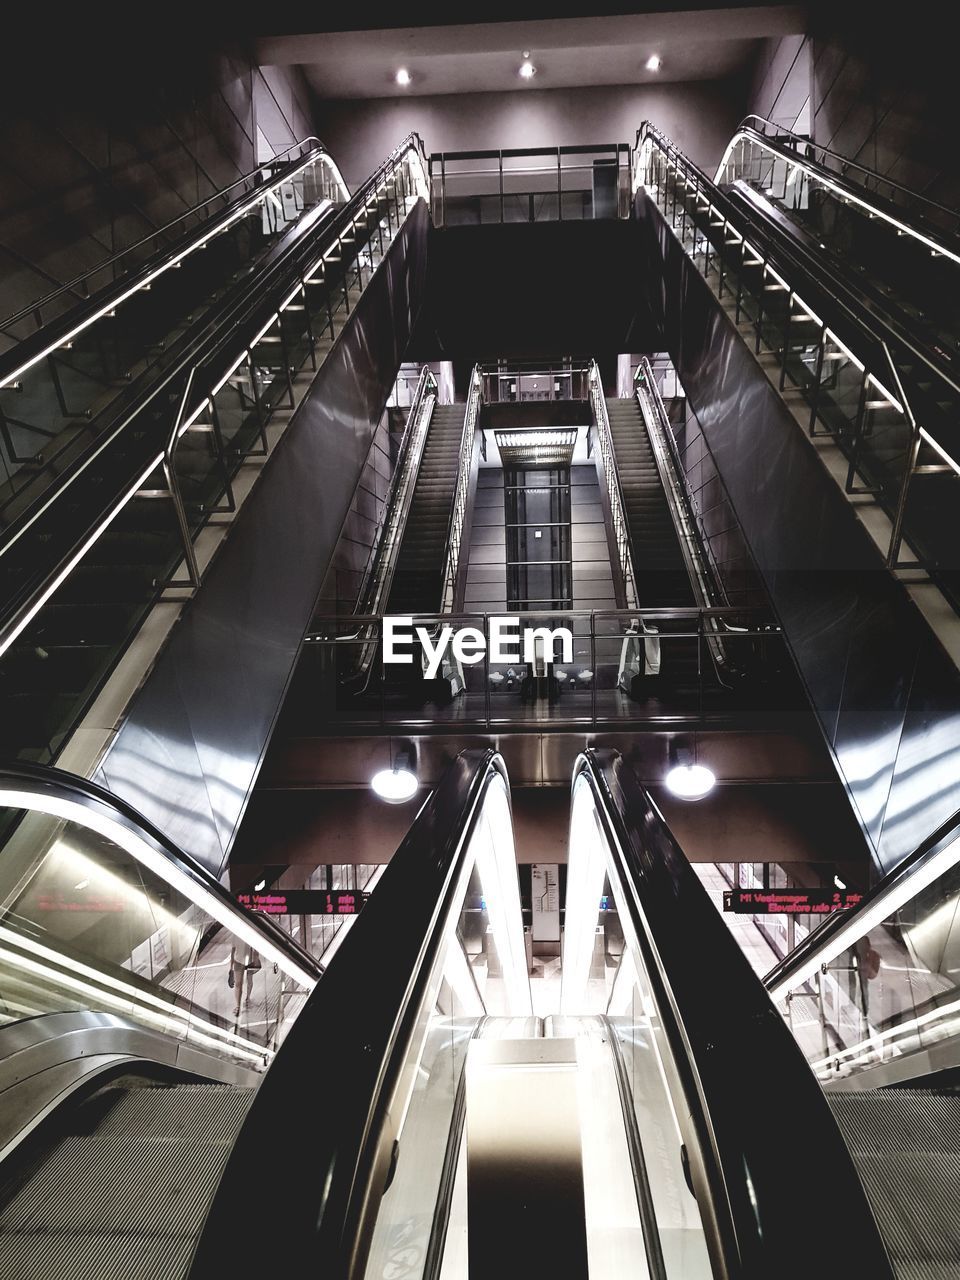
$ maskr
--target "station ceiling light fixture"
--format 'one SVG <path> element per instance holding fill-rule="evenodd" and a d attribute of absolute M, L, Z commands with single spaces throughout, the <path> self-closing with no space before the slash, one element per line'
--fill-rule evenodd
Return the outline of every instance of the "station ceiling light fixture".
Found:
<path fill-rule="evenodd" d="M 693 801 L 702 799 L 714 788 L 716 781 L 715 773 L 706 766 L 696 761 L 694 749 L 690 746 L 677 745 L 670 748 L 670 767 L 665 779 L 665 785 L 672 794 L 684 800 Z"/>
<path fill-rule="evenodd" d="M 395 78 L 398 85 L 402 87 L 406 87 L 410 85 L 412 81 L 412 76 L 407 68 L 402 67 L 397 70 Z"/>
<path fill-rule="evenodd" d="M 533 78 L 537 70 L 536 66 L 530 61 L 530 51 L 526 50 L 522 53 L 523 61 L 518 72 L 521 78 L 528 80 Z"/>
<path fill-rule="evenodd" d="M 414 762 L 410 750 L 401 750 L 396 754 L 392 768 L 380 770 L 372 777 L 370 785 L 376 795 L 388 803 L 403 803 L 413 798 L 419 789 L 419 780 L 413 768 Z"/>
<path fill-rule="evenodd" d="M 648 71 L 655 72 L 659 71 L 662 65 L 662 60 L 660 56 L 656 54 L 652 54 L 646 61 L 645 66 Z"/>

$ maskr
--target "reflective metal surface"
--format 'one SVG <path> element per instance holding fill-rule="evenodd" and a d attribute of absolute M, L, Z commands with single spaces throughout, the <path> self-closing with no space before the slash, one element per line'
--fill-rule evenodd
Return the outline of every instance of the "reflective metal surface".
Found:
<path fill-rule="evenodd" d="M 143 687 L 96 779 L 134 805 L 167 835 L 217 874 L 221 871 L 264 752 L 303 635 L 373 435 L 421 302 L 427 220 L 426 204 L 421 202 L 414 210 L 363 295 L 241 513 L 231 534 Z"/>
<path fill-rule="evenodd" d="M 662 319 L 665 340 L 727 489 L 843 779 L 881 867 L 891 868 L 960 805 L 960 676 L 895 578 L 884 569 L 882 557 L 815 451 L 651 201 L 640 192 L 637 204 L 651 290 L 650 302 Z"/>

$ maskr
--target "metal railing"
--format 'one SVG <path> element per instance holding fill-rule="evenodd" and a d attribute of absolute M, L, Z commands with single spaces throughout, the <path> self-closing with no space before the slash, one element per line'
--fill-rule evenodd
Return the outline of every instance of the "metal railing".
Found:
<path fill-rule="evenodd" d="M 578 610 L 549 608 L 493 614 L 455 611 L 411 617 L 411 629 L 422 628 L 433 649 L 442 640 L 446 646 L 437 673 L 441 681 L 453 676 L 451 635 L 470 627 L 484 639 L 475 657 L 457 664 L 446 698 L 437 690 L 437 681 L 412 685 L 404 676 L 411 669 L 382 662 L 383 615 L 316 617 L 299 656 L 296 696 L 288 707 L 290 732 L 309 734 L 417 726 L 427 731 L 449 731 L 451 726 L 508 729 L 543 723 L 581 725 L 699 722 L 761 721 L 804 705 L 780 631 L 771 628 L 769 611 L 760 608 Z M 626 656 L 632 656 L 645 635 L 656 637 L 659 653 L 658 668 L 639 671 L 640 679 L 627 688 L 621 681 Z M 537 659 L 528 662 L 516 633 L 525 628 L 546 628 L 545 644 L 552 644 L 553 664 L 544 682 Z M 709 649 L 721 624 L 729 660 L 743 674 L 733 689 L 719 683 Z M 513 659 L 500 661 L 491 656 L 493 642 L 504 616 L 515 619 L 511 643 L 502 652 L 516 651 Z M 361 653 L 367 653 L 376 650 L 369 677 L 359 690 L 351 681 Z M 566 655 L 559 638 L 549 636 L 559 627 L 571 632 L 572 651 Z"/>
<path fill-rule="evenodd" d="M 686 474 L 674 434 L 649 360 L 642 356 L 634 377 L 634 390 L 646 425 L 659 475 L 664 489 L 689 578 L 698 606 L 703 609 L 728 608 L 730 603 L 719 571 L 710 553 L 708 539 L 689 489 Z M 724 684 L 730 678 L 731 668 L 723 638 L 729 626 L 720 619 L 711 619 L 710 627 L 715 631 L 708 647 L 719 678 Z"/>
<path fill-rule="evenodd" d="M 463 430 L 459 452 L 457 478 L 447 535 L 447 549 L 443 575 L 442 612 L 451 612 L 458 607 L 462 593 L 462 573 L 461 554 L 467 513 L 477 468 L 477 449 L 479 444 L 477 428 L 482 397 L 482 377 L 479 366 L 474 366 L 467 396 Z"/>
<path fill-rule="evenodd" d="M 514 403 L 530 401 L 585 399 L 588 395 L 587 381 L 589 362 L 566 359 L 555 365 L 536 361 L 527 362 L 513 362 L 480 366 L 482 377 L 482 399 L 484 403 Z"/>
<path fill-rule="evenodd" d="M 847 493 L 873 493 L 887 510 L 893 525 L 886 558 L 890 568 L 926 567 L 936 577 L 937 553 L 922 551 L 905 518 L 912 482 L 919 475 L 960 473 L 960 463 L 923 422 L 916 388 L 906 389 L 891 348 L 895 345 L 905 361 L 922 361 L 934 378 L 960 397 L 960 388 L 927 354 L 884 326 L 848 288 L 841 296 L 837 282 L 824 280 L 812 258 L 756 228 L 680 150 L 647 121 L 639 132 L 634 169 L 634 189 L 644 188 L 664 214 L 684 248 L 720 298 L 731 297 L 737 324 L 743 316 L 753 324 L 757 353 L 764 344 L 778 356 L 780 391 L 789 379 L 810 406 L 809 434 L 832 436 L 848 458 Z M 900 559 L 903 540 L 908 540 L 917 558 Z"/>
<path fill-rule="evenodd" d="M 629 183 L 630 149 L 624 142 L 598 145 L 496 149 L 435 153 L 430 155 L 430 174 L 434 196 L 432 213 L 435 226 L 489 223 L 553 221 L 630 217 Z"/>
<path fill-rule="evenodd" d="M 609 506 L 618 567 L 623 586 L 626 608 L 635 610 L 640 607 L 634 574 L 636 560 L 614 448 L 601 376 L 597 362 L 592 360 L 588 372 L 588 385 L 597 439 L 597 449 L 600 459 Z"/>

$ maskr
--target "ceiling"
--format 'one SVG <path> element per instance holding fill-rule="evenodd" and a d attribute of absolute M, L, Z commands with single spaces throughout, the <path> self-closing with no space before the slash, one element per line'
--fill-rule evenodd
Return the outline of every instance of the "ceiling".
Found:
<path fill-rule="evenodd" d="M 575 18 L 463 24 L 263 36 L 257 42 L 256 56 L 262 65 L 301 65 L 314 91 L 323 99 L 366 99 L 514 90 L 530 87 L 545 89 L 719 79 L 752 71 L 764 39 L 804 32 L 807 14 L 803 6 L 767 5 Z M 532 79 L 522 82 L 517 73 L 525 50 L 538 71 Z M 394 81 L 398 67 L 407 67 L 413 83 L 401 90 Z M 648 71 L 644 64 L 654 52 L 663 60 L 659 71 Z"/>

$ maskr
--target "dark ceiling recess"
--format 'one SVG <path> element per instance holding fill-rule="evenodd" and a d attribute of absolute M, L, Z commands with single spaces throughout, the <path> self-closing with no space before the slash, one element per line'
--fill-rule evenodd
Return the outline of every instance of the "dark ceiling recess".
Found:
<path fill-rule="evenodd" d="M 407 353 L 407 359 L 492 360 L 508 354 L 513 358 L 545 358 L 562 351 L 591 353 L 660 349 L 660 333 L 653 325 L 639 280 L 641 269 L 637 228 L 633 222 L 581 222 L 453 228 L 430 232 L 426 299 Z"/>

